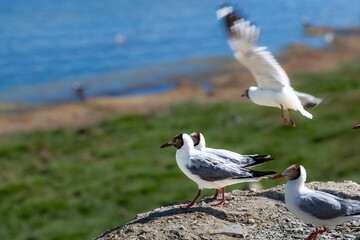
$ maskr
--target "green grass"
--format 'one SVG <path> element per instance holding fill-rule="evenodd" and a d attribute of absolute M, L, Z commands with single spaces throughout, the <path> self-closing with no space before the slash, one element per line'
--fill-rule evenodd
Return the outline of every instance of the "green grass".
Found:
<path fill-rule="evenodd" d="M 349 179 L 359 182 L 360 131 L 351 131 L 352 126 L 360 122 L 360 59 L 348 64 L 338 71 L 320 74 L 298 74 L 292 77 L 293 84 L 297 90 L 311 93 L 326 98 L 325 102 L 311 111 L 314 116 L 313 120 L 306 119 L 298 113 L 293 114 L 298 127 L 284 126 L 279 109 L 258 106 L 247 101 L 236 103 L 223 103 L 204 105 L 185 103 L 172 106 L 162 111 L 148 115 L 121 115 L 109 118 L 96 125 L 78 130 L 44 131 L 8 135 L 0 137 L 0 239 L 89 239 L 97 236 L 105 230 L 121 225 L 134 218 L 136 213 L 150 210 L 170 202 L 189 200 L 193 198 L 197 191 L 197 185 L 187 178 L 176 166 L 174 148 L 159 149 L 160 145 L 168 141 L 179 132 L 188 132 L 201 131 L 206 137 L 208 146 L 229 149 L 245 154 L 271 154 L 277 159 L 255 169 L 282 171 L 291 164 L 298 163 L 308 168 L 308 180 L 340 180 Z M 267 187 L 286 182 L 281 180 L 273 181 L 263 179 L 262 183 Z M 241 122 L 236 124 L 232 120 L 233 116 L 240 116 Z M 206 190 L 202 196 L 209 196 L 214 190 Z M 227 190 L 241 188 L 241 185 L 234 185 Z"/>

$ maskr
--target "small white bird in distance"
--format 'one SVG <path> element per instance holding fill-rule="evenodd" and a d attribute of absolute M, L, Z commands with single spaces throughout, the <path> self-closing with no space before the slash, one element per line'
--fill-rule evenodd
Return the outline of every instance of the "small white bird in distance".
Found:
<path fill-rule="evenodd" d="M 257 87 L 252 86 L 246 90 L 242 96 L 245 96 L 256 104 L 266 106 L 281 108 L 283 121 L 286 125 L 288 121 L 284 114 L 284 110 L 289 110 L 289 119 L 293 127 L 295 127 L 295 123 L 291 115 L 291 110 L 299 111 L 305 117 L 312 119 L 312 115 L 303 108 L 306 107 L 313 107 L 319 104 L 323 100 L 308 94 L 295 91 L 290 85 L 290 81 L 286 73 L 270 52 L 266 51 L 266 47 L 254 47 L 257 41 L 260 33 L 259 29 L 248 21 L 235 12 L 231 6 L 227 6 L 217 10 L 217 18 L 225 22 L 229 36 L 228 42 L 234 53 L 235 58 L 241 62 L 244 66 L 248 68 L 254 77 L 258 85 Z"/>

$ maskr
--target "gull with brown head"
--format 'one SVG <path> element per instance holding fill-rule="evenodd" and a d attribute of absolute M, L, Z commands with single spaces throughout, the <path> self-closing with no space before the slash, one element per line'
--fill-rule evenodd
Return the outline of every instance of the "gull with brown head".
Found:
<path fill-rule="evenodd" d="M 284 177 L 288 179 L 288 181 L 285 187 L 285 202 L 288 209 L 292 214 L 306 222 L 312 224 L 316 227 L 316 231 L 311 234 L 308 239 L 316 239 L 317 235 L 327 231 L 328 229 L 333 227 L 346 221 L 356 220 L 360 220 L 360 201 L 349 199 L 344 199 L 325 192 L 310 189 L 305 186 L 306 176 L 306 171 L 304 167 L 300 165 L 292 165 L 281 174 L 276 175 L 273 179 L 276 179 Z M 324 228 L 320 231 L 320 227 Z"/>
<path fill-rule="evenodd" d="M 193 206 L 196 200 L 201 194 L 202 189 L 222 189 L 222 200 L 218 203 L 213 205 L 222 205 L 225 201 L 225 187 L 237 183 L 253 181 L 259 181 L 262 177 L 276 173 L 272 171 L 256 171 L 245 168 L 224 159 L 213 154 L 200 151 L 194 148 L 194 144 L 192 139 L 188 134 L 182 133 L 177 135 L 169 142 L 161 145 L 161 148 L 172 146 L 177 148 L 176 155 L 176 161 L 179 167 L 186 176 L 198 184 L 198 194 L 192 202 L 180 207 L 189 207 Z"/>

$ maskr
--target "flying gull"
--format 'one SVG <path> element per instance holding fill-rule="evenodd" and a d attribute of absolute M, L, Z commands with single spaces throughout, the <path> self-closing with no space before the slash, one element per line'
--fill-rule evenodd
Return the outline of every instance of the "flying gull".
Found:
<path fill-rule="evenodd" d="M 257 41 L 260 33 L 259 29 L 248 21 L 235 12 L 231 6 L 227 6 L 217 10 L 217 18 L 225 22 L 229 35 L 228 43 L 234 52 L 234 56 L 246 67 L 250 70 L 256 81 L 258 86 L 252 86 L 246 90 L 242 96 L 245 96 L 256 104 L 266 106 L 281 108 L 283 121 L 286 125 L 288 121 L 284 114 L 284 110 L 289 110 L 289 119 L 293 127 L 295 127 L 295 123 L 291 115 L 291 110 L 299 111 L 305 117 L 312 119 L 312 115 L 303 108 L 306 107 L 313 107 L 319 104 L 322 100 L 306 93 L 297 92 L 291 87 L 289 78 L 284 70 L 269 51 L 266 51 L 266 47 L 254 47 Z"/>

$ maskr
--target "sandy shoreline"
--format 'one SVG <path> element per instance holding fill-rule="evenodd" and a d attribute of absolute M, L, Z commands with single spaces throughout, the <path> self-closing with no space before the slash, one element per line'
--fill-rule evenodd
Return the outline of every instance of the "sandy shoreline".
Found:
<path fill-rule="evenodd" d="M 217 71 L 211 70 L 201 76 L 196 76 L 190 80 L 185 77 L 178 87 L 171 91 L 156 95 L 150 95 L 127 97 L 99 97 L 88 99 L 80 103 L 69 103 L 48 107 L 39 107 L 25 111 L 20 111 L 16 114 L 2 114 L 0 117 L 0 134 L 43 129 L 79 128 L 95 123 L 108 116 L 120 113 L 149 113 L 163 108 L 172 104 L 184 101 L 193 101 L 201 103 L 227 102 L 240 101 L 242 92 L 248 87 L 255 84 L 254 80 L 248 71 L 235 60 L 233 62 L 218 67 Z M 359 30 L 348 31 L 344 34 L 339 30 L 333 32 L 335 36 L 332 43 L 328 48 L 320 50 L 312 49 L 308 46 L 297 44 L 292 44 L 277 57 L 283 67 L 288 74 L 292 74 L 300 72 L 309 72 L 314 73 L 328 71 L 336 69 L 344 63 L 353 59 L 360 55 L 360 31 Z M 207 91 L 201 87 L 201 83 L 195 79 L 206 78 L 213 86 L 212 90 Z M 0 105 L 0 112 L 16 109 L 24 110 L 26 106 Z M 311 32 L 317 33 L 313 28 Z M 320 34 L 324 31 L 320 29 Z M 327 32 L 332 30 L 326 29 Z"/>

